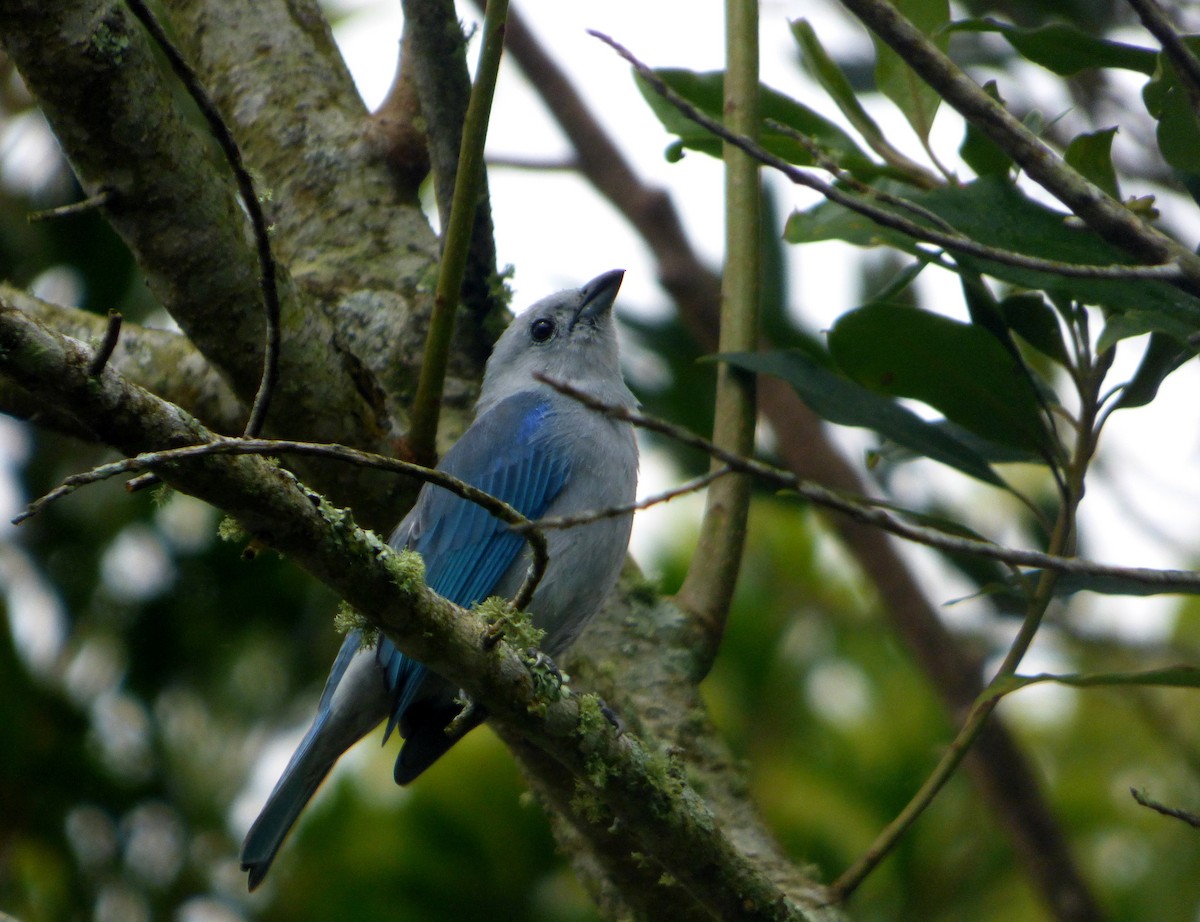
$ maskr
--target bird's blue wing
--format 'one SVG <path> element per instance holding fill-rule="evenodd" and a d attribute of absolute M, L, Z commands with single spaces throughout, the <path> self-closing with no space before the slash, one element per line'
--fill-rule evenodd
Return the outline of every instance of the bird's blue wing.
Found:
<path fill-rule="evenodd" d="M 477 419 L 445 457 L 440 469 L 508 503 L 528 518 L 541 517 L 562 488 L 569 473 L 569 460 L 553 450 L 543 433 L 551 407 L 536 394 L 526 393 L 508 398 Z M 477 504 L 461 498 L 440 487 L 425 486 L 413 511 L 392 537 L 392 545 L 417 550 L 425 560 L 427 585 L 457 605 L 467 607 L 487 598 L 521 551 L 525 539 Z M 403 655 L 385 638 L 381 638 L 377 656 L 395 701 L 385 740 L 412 702 L 426 671 L 423 665 Z"/>

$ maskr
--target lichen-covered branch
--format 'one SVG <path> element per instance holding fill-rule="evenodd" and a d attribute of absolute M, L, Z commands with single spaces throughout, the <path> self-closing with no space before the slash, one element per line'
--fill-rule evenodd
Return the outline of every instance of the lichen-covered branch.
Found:
<path fill-rule="evenodd" d="M 144 327 L 126 321 L 122 326 L 115 350 L 108 363 L 130 381 L 183 408 L 213 430 L 224 433 L 236 433 L 245 418 L 245 408 L 219 374 L 185 336 L 174 332 Z M 96 342 L 104 333 L 106 319 L 100 315 L 42 300 L 0 282 L 0 300 L 32 315 L 51 328 L 88 344 Z M 27 414 L 9 404 L 0 395 L 0 410 L 27 419 Z M 70 434 L 84 435 L 81 430 Z"/>
<path fill-rule="evenodd" d="M 122 4 L 100 0 L 82 3 L 17 1 L 0 5 L 0 39 L 40 104 L 87 193 L 107 192 L 105 214 L 130 248 L 154 292 L 210 364 L 219 369 L 247 405 L 261 378 L 263 317 L 257 263 L 227 166 L 211 155 L 209 144 L 178 107 L 169 76 L 160 69 L 147 35 Z M 283 345 L 279 387 L 269 425 L 274 432 L 383 448 L 392 426 L 385 401 L 358 358 L 336 347 L 338 340 L 325 316 L 301 298 L 287 273 L 281 273 Z M 343 499 L 362 500 L 379 492 L 355 480 L 359 472 L 340 471 L 321 485 Z"/>
<path fill-rule="evenodd" d="M 820 918 L 786 895 L 726 838 L 709 810 L 664 754 L 648 749 L 630 735 L 618 735 L 593 702 L 568 694 L 551 701 L 539 688 L 526 658 L 503 643 L 493 648 L 483 642 L 487 627 L 481 618 L 461 611 L 426 588 L 416 569 L 372 535 L 358 529 L 348 512 L 333 507 L 285 471 L 255 456 L 203 457 L 159 469 L 163 481 L 222 508 L 253 536 L 265 541 L 329 586 L 405 650 L 485 703 L 505 731 L 519 734 L 564 766 L 592 798 L 632 831 L 644 854 L 718 918 L 777 920 Z M 0 371 L 49 406 L 67 407 L 108 443 L 127 453 L 206 442 L 211 433 L 180 409 L 125 381 L 112 367 L 93 378 L 87 371 L 92 352 L 76 341 L 57 334 L 11 306 L 0 304 Z"/>

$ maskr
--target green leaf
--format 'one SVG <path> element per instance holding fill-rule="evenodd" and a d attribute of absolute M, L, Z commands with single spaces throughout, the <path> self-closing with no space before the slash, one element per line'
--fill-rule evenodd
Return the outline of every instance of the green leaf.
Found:
<path fill-rule="evenodd" d="M 1132 379 L 1127 383 L 1115 405 L 1115 409 L 1142 407 L 1153 401 L 1162 382 L 1172 372 L 1195 355 L 1195 349 L 1180 344 L 1176 338 L 1160 333 L 1153 333 L 1137 370 Z"/>
<path fill-rule="evenodd" d="M 946 31 L 996 32 L 1004 36 L 1021 55 L 1061 76 L 1071 76 L 1085 70 L 1101 68 L 1114 68 L 1131 70 L 1150 75 L 1154 71 L 1157 54 L 1153 49 L 1100 39 L 1071 25 L 1059 23 L 1030 29 L 1021 28 L 990 18 L 957 21 L 947 26 Z"/>
<path fill-rule="evenodd" d="M 872 32 L 872 39 L 876 48 L 876 61 L 875 78 L 878 89 L 898 107 L 921 139 L 927 141 L 941 98 L 940 93 L 922 80 L 902 58 Z M 949 20 L 949 0 L 896 0 L 892 5 L 926 35 L 931 37 L 944 51 L 948 45 L 948 37 L 940 32 Z"/>
<path fill-rule="evenodd" d="M 953 435 L 926 421 L 894 400 L 879 395 L 825 367 L 819 359 L 795 350 L 764 353 L 721 354 L 716 357 L 747 370 L 781 378 L 794 388 L 805 404 L 825 420 L 840 425 L 868 428 L 918 454 L 936 460 L 972 477 L 1002 488 L 1004 483 L 983 458 Z"/>
<path fill-rule="evenodd" d="M 1158 122 L 1156 135 L 1160 151 L 1167 163 L 1177 170 L 1190 174 L 1200 174 L 1200 121 L 1186 89 L 1179 80 L 1174 67 L 1165 52 L 1159 58 L 1153 77 L 1143 89 L 1143 101 L 1148 111 Z M 1193 52 L 1200 52 L 1200 38 L 1190 37 L 1185 39 Z"/>
<path fill-rule="evenodd" d="M 1107 265 L 1130 264 L 1130 257 L 1089 230 L 1067 220 L 1069 216 L 1032 200 L 1016 187 L 998 177 L 987 177 L 968 184 L 920 192 L 891 183 L 880 186 L 930 210 L 964 234 L 988 246 L 1065 263 Z M 963 270 L 985 274 L 1023 288 L 1041 290 L 1053 296 L 1120 311 L 1143 311 L 1175 321 L 1180 330 L 1200 331 L 1200 300 L 1166 282 L 1065 277 L 1049 272 L 1018 267 L 974 257 L 956 256 L 955 261 Z M 790 217 L 785 228 L 785 239 L 794 242 L 839 239 L 861 246 L 890 245 L 906 252 L 919 252 L 914 238 L 882 227 L 840 206 L 825 202 Z"/>
<path fill-rule="evenodd" d="M 966 121 L 964 136 L 959 148 L 960 155 L 964 161 L 978 176 L 1006 175 L 1013 165 L 1013 160 L 1005 151 L 978 128 L 973 122 Z M 1001 97 L 994 80 L 989 80 L 982 88 L 987 94 L 1003 105 L 1004 101 Z"/>
<path fill-rule="evenodd" d="M 1175 316 L 1151 311 L 1134 310 L 1112 315 L 1108 319 L 1096 345 L 1097 352 L 1102 352 L 1113 346 L 1120 340 L 1149 333 L 1164 333 L 1170 336 L 1179 344 L 1186 344 L 1196 331 L 1193 325 Z"/>
<path fill-rule="evenodd" d="M 991 335 L 980 328 L 925 311 L 873 303 L 842 315 L 828 335 L 830 351 L 841 368 L 852 378 L 875 392 L 919 400 L 942 412 L 946 418 L 984 438 L 1005 445 L 1040 453 L 1053 451 L 1034 389 L 1020 363 Z"/>
<path fill-rule="evenodd" d="M 875 148 L 888 143 L 881 129 L 861 104 L 849 80 L 839 66 L 828 54 L 808 21 L 802 18 L 791 22 L 792 34 L 801 48 L 806 69 L 816 78 L 851 124 L 863 137 L 871 147 Z"/>
<path fill-rule="evenodd" d="M 1035 349 L 1060 364 L 1067 365 L 1069 358 L 1057 313 L 1046 302 L 1042 295 L 1036 292 L 1024 292 L 1007 297 L 1000 302 L 999 310 L 1009 328 Z"/>
<path fill-rule="evenodd" d="M 965 303 L 972 324 L 989 332 L 1009 351 L 1015 354 L 1016 349 L 1012 342 L 1007 325 L 996 301 L 989 288 L 978 275 L 963 273 L 960 278 Z"/>
<path fill-rule="evenodd" d="M 813 155 L 805 146 L 789 135 L 765 126 L 768 121 L 778 122 L 812 141 L 829 157 L 860 178 L 874 178 L 887 170 L 870 158 L 840 126 L 790 97 L 765 85 L 760 87 L 759 107 L 763 121 L 759 141 L 763 147 L 790 163 L 807 166 L 814 163 Z M 668 150 L 668 159 L 678 159 L 685 147 L 717 157 L 722 157 L 722 141 L 679 111 L 642 78 L 637 76 L 637 84 L 652 110 L 666 129 L 680 138 Z M 697 72 L 680 69 L 661 69 L 654 72 L 664 83 L 703 113 L 716 120 L 723 120 L 723 72 Z"/>
<path fill-rule="evenodd" d="M 1111 157 L 1111 150 L 1113 138 L 1117 131 L 1116 126 L 1094 132 L 1081 134 L 1072 139 L 1064 154 L 1065 162 L 1076 169 L 1085 177 L 1115 199 L 1120 199 L 1120 193 L 1117 179 Z"/>

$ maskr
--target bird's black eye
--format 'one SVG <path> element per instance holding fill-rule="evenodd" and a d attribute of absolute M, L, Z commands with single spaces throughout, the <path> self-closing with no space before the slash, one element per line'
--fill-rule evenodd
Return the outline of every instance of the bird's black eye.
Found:
<path fill-rule="evenodd" d="M 545 343 L 554 337 L 557 327 L 554 321 L 546 318 L 538 318 L 531 323 L 530 330 L 531 336 L 534 342 L 540 344 Z"/>

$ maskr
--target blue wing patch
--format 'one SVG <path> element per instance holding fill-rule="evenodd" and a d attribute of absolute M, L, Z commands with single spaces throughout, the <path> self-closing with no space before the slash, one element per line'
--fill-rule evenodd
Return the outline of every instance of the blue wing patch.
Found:
<path fill-rule="evenodd" d="M 440 469 L 508 503 L 528 518 L 541 517 L 565 484 L 569 471 L 569 461 L 551 449 L 544 435 L 551 406 L 536 394 L 527 393 L 508 398 L 477 419 L 444 458 Z M 412 511 L 392 537 L 393 546 L 415 549 L 425 560 L 427 585 L 454 603 L 466 608 L 488 597 L 524 547 L 524 540 L 482 507 L 435 486 L 426 485 Z M 377 658 L 395 702 L 385 735 L 385 741 L 416 696 L 427 668 L 399 652 L 385 636 L 378 641 Z"/>

